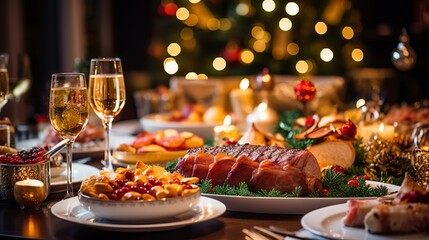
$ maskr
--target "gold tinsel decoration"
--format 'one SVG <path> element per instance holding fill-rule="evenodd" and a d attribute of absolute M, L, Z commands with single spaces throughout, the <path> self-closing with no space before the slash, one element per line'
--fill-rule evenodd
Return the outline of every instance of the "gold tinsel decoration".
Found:
<path fill-rule="evenodd" d="M 366 153 L 364 170 L 365 174 L 369 176 L 372 180 L 380 180 L 381 176 L 397 177 L 405 176 L 404 175 L 410 165 L 411 161 L 409 155 L 401 150 L 401 147 L 397 143 L 380 138 L 376 136 L 371 138 L 370 138 L 364 146 Z"/>

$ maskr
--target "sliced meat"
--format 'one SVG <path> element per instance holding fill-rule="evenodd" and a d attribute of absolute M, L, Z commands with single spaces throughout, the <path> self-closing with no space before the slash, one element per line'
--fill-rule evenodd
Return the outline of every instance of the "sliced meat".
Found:
<path fill-rule="evenodd" d="M 208 173 L 209 167 L 214 161 L 214 156 L 211 154 L 210 154 L 203 152 L 198 152 L 194 159 L 195 159 L 192 173 L 191 177 L 197 177 L 200 179 L 206 179 Z M 188 175 L 183 175 L 186 176 Z"/>
<path fill-rule="evenodd" d="M 182 175 L 191 177 L 193 175 L 193 171 L 195 162 L 196 155 L 187 155 L 180 159 L 179 160 L 175 167 L 175 171 L 176 171 Z"/>
<path fill-rule="evenodd" d="M 225 181 L 226 178 L 228 174 L 231 170 L 231 168 L 234 164 L 236 159 L 234 157 L 227 155 L 223 153 L 218 153 L 215 157 L 213 162 L 210 164 L 207 175 L 206 179 L 210 180 L 212 186 L 222 185 Z"/>
<path fill-rule="evenodd" d="M 255 173 L 253 174 L 249 184 L 249 190 L 257 192 L 264 189 L 275 189 L 279 191 L 284 193 L 288 192 L 292 192 L 298 187 L 302 187 L 302 195 L 306 195 L 308 192 L 308 188 L 306 183 L 306 179 L 305 175 L 302 170 L 289 165 L 282 167 L 266 160 L 265 160 L 260 163 L 259 167 Z"/>
<path fill-rule="evenodd" d="M 240 183 L 243 182 L 248 184 L 249 183 L 254 171 L 258 169 L 259 165 L 259 163 L 252 160 L 246 156 L 242 155 L 237 158 L 237 159 L 234 164 L 231 168 L 231 170 L 226 178 L 225 183 L 230 185 L 233 186 L 239 186 Z"/>

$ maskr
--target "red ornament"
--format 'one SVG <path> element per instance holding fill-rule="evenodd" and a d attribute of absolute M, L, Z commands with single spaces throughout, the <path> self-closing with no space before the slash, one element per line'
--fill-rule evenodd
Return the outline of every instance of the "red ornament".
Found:
<path fill-rule="evenodd" d="M 235 42 L 229 42 L 223 51 L 222 54 L 225 59 L 229 62 L 234 63 L 234 62 L 238 62 L 239 60 L 241 49 L 237 43 Z"/>
<path fill-rule="evenodd" d="M 353 122 L 349 120 L 347 123 L 343 124 L 339 130 L 342 135 L 345 135 L 350 137 L 353 138 L 355 137 L 357 133 L 357 129 Z"/>
<path fill-rule="evenodd" d="M 316 94 L 316 89 L 312 82 L 310 80 L 306 79 L 301 79 L 299 83 L 296 85 L 294 90 L 296 99 L 301 102 L 303 102 L 305 103 L 310 101 L 313 100 Z"/>

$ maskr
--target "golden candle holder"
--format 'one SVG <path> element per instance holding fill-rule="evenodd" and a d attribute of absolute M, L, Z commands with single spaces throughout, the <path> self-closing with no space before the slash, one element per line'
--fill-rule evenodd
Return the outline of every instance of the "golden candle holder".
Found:
<path fill-rule="evenodd" d="M 17 182 L 29 179 L 33 180 L 37 180 L 43 183 L 43 190 L 38 190 L 36 191 L 38 194 L 42 192 L 44 196 L 43 200 L 45 200 L 49 193 L 50 185 L 50 161 L 48 157 L 43 161 L 38 163 L 30 164 L 0 164 L 0 198 L 7 202 L 17 202 L 16 193 L 14 193 L 14 189 Z M 23 192 L 20 184 L 18 188 L 18 195 Z M 23 195 L 18 197 L 24 197 Z"/>
<path fill-rule="evenodd" d="M 40 209 L 41 204 L 45 200 L 48 195 L 44 184 L 42 181 L 35 179 L 25 179 L 27 180 L 22 180 L 15 183 L 14 188 L 14 197 L 16 201 L 20 206 L 21 209 L 29 208 L 32 209 Z"/>

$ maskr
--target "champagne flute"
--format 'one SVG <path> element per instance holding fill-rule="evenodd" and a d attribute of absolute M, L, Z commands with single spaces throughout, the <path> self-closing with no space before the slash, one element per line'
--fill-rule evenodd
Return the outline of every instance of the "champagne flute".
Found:
<path fill-rule="evenodd" d="M 49 115 L 51 123 L 55 129 L 64 140 L 68 139 L 66 146 L 67 183 L 67 191 L 65 198 L 73 197 L 72 174 L 72 158 L 73 144 L 76 138 L 86 125 L 88 121 L 88 117 L 89 107 L 87 99 L 87 90 L 85 76 L 83 73 L 57 73 L 52 75 L 51 83 L 49 107 Z"/>
<path fill-rule="evenodd" d="M 9 90 L 9 76 L 7 67 L 8 61 L 8 54 L 5 53 L 0 55 L 0 113 L 1 111 L 1 110 L 6 104 L 8 100 Z"/>
<path fill-rule="evenodd" d="M 90 105 L 96 114 L 101 120 L 105 131 L 105 144 L 104 165 L 104 169 L 108 171 L 114 171 L 111 160 L 110 137 L 110 132 L 113 120 L 120 112 L 124 106 L 126 97 L 125 90 L 125 86 L 123 74 L 122 65 L 120 58 L 97 58 L 91 59 L 90 70 L 89 89 L 88 87 Z"/>

